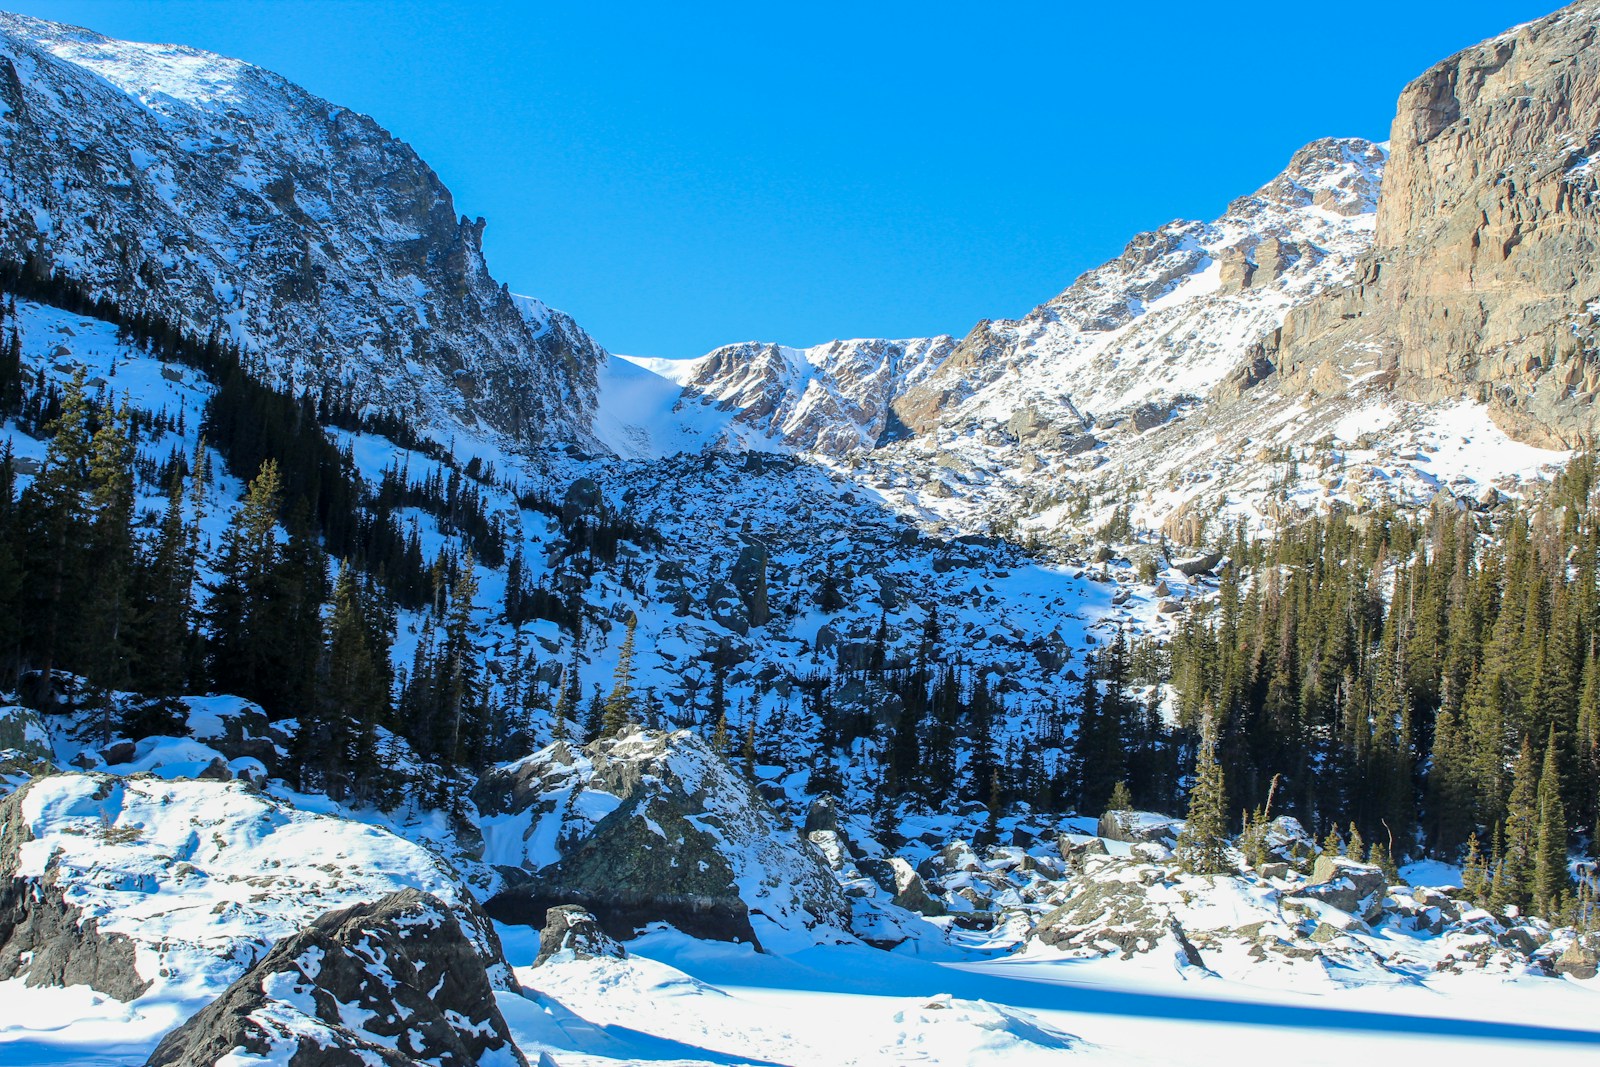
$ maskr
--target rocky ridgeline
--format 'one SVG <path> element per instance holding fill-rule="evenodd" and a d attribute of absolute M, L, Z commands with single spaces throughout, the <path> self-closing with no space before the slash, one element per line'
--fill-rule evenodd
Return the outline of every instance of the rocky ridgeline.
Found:
<path fill-rule="evenodd" d="M 133 311 L 153 311 L 204 338 L 216 325 L 259 356 L 270 377 L 284 384 L 339 392 L 434 423 L 477 418 L 518 440 L 589 435 L 601 349 L 567 317 L 533 302 L 520 303 L 489 275 L 480 248 L 484 222 L 458 217 L 450 193 L 417 154 L 370 119 L 315 97 L 277 75 L 235 60 L 180 46 L 138 44 L 19 15 L 0 16 L 0 256 L 62 273 Z"/>

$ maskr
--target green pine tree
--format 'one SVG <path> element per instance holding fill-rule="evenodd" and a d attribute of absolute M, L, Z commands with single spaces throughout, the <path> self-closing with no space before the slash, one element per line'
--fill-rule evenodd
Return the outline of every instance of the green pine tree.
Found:
<path fill-rule="evenodd" d="M 1185 869 L 1193 873 L 1213 875 L 1233 872 L 1233 867 L 1229 858 L 1224 774 L 1216 759 L 1217 740 L 1214 719 L 1209 714 L 1202 720 L 1200 741 L 1196 759 L 1195 781 L 1191 789 L 1187 820 L 1177 843 L 1177 851 Z"/>

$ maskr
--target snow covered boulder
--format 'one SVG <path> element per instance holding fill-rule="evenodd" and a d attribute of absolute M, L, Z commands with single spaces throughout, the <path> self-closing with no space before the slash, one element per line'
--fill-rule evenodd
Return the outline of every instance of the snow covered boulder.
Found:
<path fill-rule="evenodd" d="M 641 730 L 576 749 L 562 741 L 484 776 L 474 794 L 485 844 L 484 860 L 500 869 L 508 887 L 487 902 L 489 913 L 504 922 L 538 927 L 550 907 L 572 903 L 590 910 L 610 934 L 625 939 L 647 924 L 664 921 L 693 936 L 748 942 L 774 951 L 846 938 L 851 908 L 819 851 L 781 823 L 749 785 L 693 733 Z"/>
<path fill-rule="evenodd" d="M 483 1064 L 526 1067 L 493 996 L 496 989 L 512 992 L 517 988 L 499 951 L 488 923 L 480 917 L 469 937 L 457 910 L 433 896 L 410 888 L 373 902 L 327 913 L 276 946 L 218 998 L 160 1041 L 146 1067 L 207 1067 L 222 1062 L 282 1063 L 302 1067 L 354 1067 L 358 1065 L 460 1067 Z"/>
<path fill-rule="evenodd" d="M 1098 836 L 1109 840 L 1130 843 L 1140 843 L 1149 842 L 1162 844 L 1170 848 L 1175 844 L 1183 825 L 1183 821 L 1156 813 L 1130 810 L 1107 810 L 1099 819 Z"/>
<path fill-rule="evenodd" d="M 470 898 L 448 866 L 426 849 L 384 830 L 333 816 L 306 813 L 237 782 L 67 773 L 31 780 L 0 804 L 0 978 L 24 977 L 33 985 L 85 984 L 114 997 L 215 995 L 237 979 L 277 941 L 294 934 L 326 910 L 377 900 L 407 887 L 424 890 L 459 910 L 468 929 L 477 929 Z M 478 933 L 485 957 L 492 956 L 486 925 Z"/>
<path fill-rule="evenodd" d="M 625 949 L 602 930 L 592 914 L 577 905 L 565 905 L 548 909 L 540 938 L 540 950 L 532 965 L 538 967 L 552 961 L 583 960 L 607 957 L 625 958 L 627 954 Z"/>
<path fill-rule="evenodd" d="M 1295 900 L 1312 900 L 1373 922 L 1381 917 L 1388 888 L 1388 878 L 1380 867 L 1357 862 L 1345 857 L 1326 855 L 1318 857 L 1306 886 L 1286 896 L 1285 903 Z"/>
<path fill-rule="evenodd" d="M 1166 901 L 1152 891 L 1146 880 L 1154 875 L 1151 869 L 1119 862 L 1090 876 L 1074 880 L 1067 901 L 1038 920 L 1033 935 L 1044 944 L 1064 950 L 1105 955 L 1115 953 L 1126 959 L 1151 951 L 1164 944 L 1176 947 L 1190 963 L 1200 963 L 1199 955 L 1189 943 Z"/>
<path fill-rule="evenodd" d="M 1555 974 L 1584 980 L 1593 978 L 1600 973 L 1600 944 L 1594 939 L 1580 936 L 1572 940 L 1554 961 L 1552 969 Z"/>

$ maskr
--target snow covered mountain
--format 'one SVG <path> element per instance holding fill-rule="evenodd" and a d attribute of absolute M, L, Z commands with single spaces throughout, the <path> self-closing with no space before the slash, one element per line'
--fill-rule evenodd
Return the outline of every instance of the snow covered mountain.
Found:
<path fill-rule="evenodd" d="M 478 419 L 515 440 L 587 436 L 602 351 L 568 316 L 514 299 L 489 273 L 480 250 L 484 221 L 459 218 L 449 192 L 411 149 L 368 118 L 319 99 L 277 75 L 239 61 L 184 47 L 116 41 L 86 30 L 0 13 L 0 257 L 40 273 L 58 272 L 132 312 L 150 311 L 203 337 L 215 327 L 260 357 L 264 370 L 278 382 L 350 394 L 359 403 L 401 410 L 426 422 Z"/>
<path fill-rule="evenodd" d="M 1178 398 L 1198 398 L 1227 377 L 1252 345 L 1280 324 L 1286 310 L 1349 275 L 1356 257 L 1370 247 L 1386 149 L 1358 139 L 1324 139 L 1297 152 L 1284 172 L 1211 223 L 1177 221 L 1134 238 L 1120 257 L 1090 272 L 1019 321 L 982 321 L 964 338 L 839 341 L 805 350 L 750 343 L 724 347 L 694 362 L 683 377 L 686 404 L 699 398 L 736 411 L 738 418 L 797 448 L 838 458 L 915 435 L 988 422 L 1034 437 L 1048 433 L 1069 450 L 1082 434 L 1144 408 L 1143 419 Z"/>

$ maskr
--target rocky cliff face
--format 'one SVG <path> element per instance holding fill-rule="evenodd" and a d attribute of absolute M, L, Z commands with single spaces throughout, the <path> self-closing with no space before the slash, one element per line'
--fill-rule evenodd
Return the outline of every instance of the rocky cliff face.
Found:
<path fill-rule="evenodd" d="M 368 118 L 321 100 L 276 75 L 242 62 L 187 48 L 130 43 L 25 16 L 0 14 L 0 257 L 67 274 L 130 309 L 151 309 L 204 335 L 217 326 L 259 357 L 264 370 L 279 381 L 349 392 L 359 401 L 403 410 L 428 420 L 478 418 L 520 441 L 586 434 L 592 415 L 599 347 L 567 318 L 536 305 L 522 306 L 488 273 L 480 248 L 484 221 L 459 218 L 448 190 L 413 151 Z"/>
<path fill-rule="evenodd" d="M 1524 441 L 1565 447 L 1594 437 L 1600 362 L 1595 336 L 1600 280 L 1593 263 L 1600 228 L 1600 190 L 1593 158 L 1600 150 L 1600 4 L 1580 3 L 1476 45 L 1434 66 L 1403 91 L 1392 128 L 1392 155 L 1378 209 L 1375 248 L 1356 268 L 1353 283 L 1288 317 L 1279 360 L 1289 379 L 1308 389 L 1352 361 L 1378 353 L 1401 393 L 1427 402 L 1463 394 L 1487 400 L 1501 425 Z"/>

